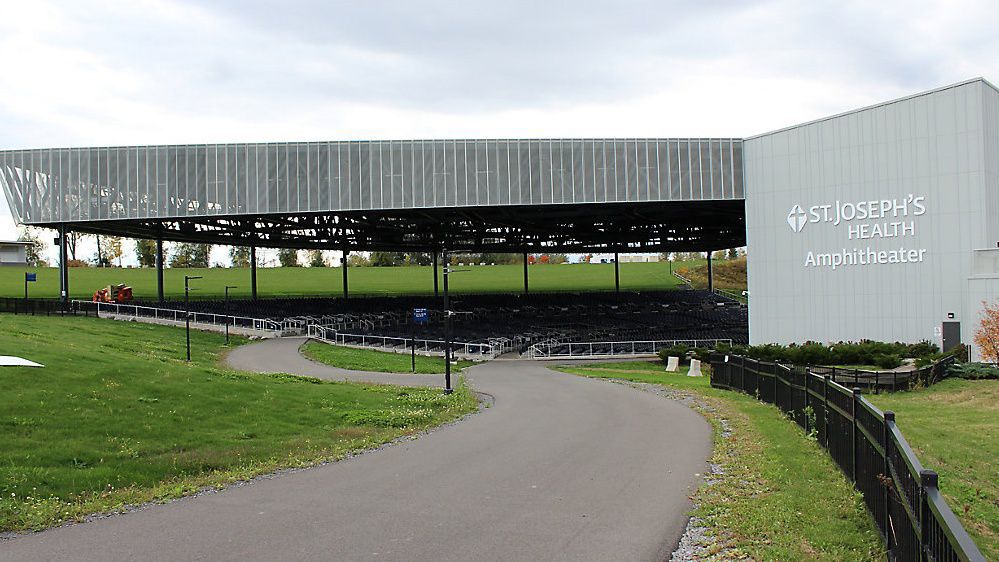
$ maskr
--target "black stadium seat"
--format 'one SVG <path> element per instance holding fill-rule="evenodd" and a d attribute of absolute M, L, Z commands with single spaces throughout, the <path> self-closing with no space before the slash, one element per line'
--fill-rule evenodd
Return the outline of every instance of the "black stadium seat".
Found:
<path fill-rule="evenodd" d="M 452 309 L 462 313 L 453 317 L 453 340 L 462 343 L 488 343 L 489 339 L 504 338 L 519 342 L 523 350 L 533 342 L 555 339 L 560 342 L 595 342 L 691 339 L 730 339 L 737 344 L 749 341 L 747 307 L 706 291 L 660 291 L 636 293 L 543 293 L 524 295 L 456 295 L 452 300 Z M 323 325 L 344 334 L 373 335 L 401 338 L 410 338 L 412 308 L 431 309 L 431 323 L 416 328 L 417 339 L 444 340 L 442 300 L 431 296 L 400 296 L 396 297 L 357 297 L 349 299 L 309 297 L 250 300 L 196 300 L 189 303 L 192 311 L 281 321 L 294 318 L 302 322 Z M 183 301 L 169 301 L 163 304 L 152 302 L 134 304 L 183 310 Z M 602 345 L 595 353 L 610 354 L 610 345 Z M 624 353 L 623 348 L 614 347 L 614 354 Z"/>

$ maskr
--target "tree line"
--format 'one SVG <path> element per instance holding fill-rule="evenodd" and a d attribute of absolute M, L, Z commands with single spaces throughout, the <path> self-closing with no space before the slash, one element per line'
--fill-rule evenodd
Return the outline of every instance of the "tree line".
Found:
<path fill-rule="evenodd" d="M 73 267 L 102 267 L 121 266 L 125 253 L 124 241 L 122 237 L 71 232 L 67 234 L 68 266 Z M 373 267 L 425 266 L 433 264 L 433 254 L 428 252 L 375 252 L 356 252 L 348 254 L 347 263 L 349 267 Z M 172 245 L 166 260 L 170 267 L 183 268 L 211 268 L 210 259 L 212 244 L 176 243 Z M 524 258 L 522 253 L 451 253 L 450 263 L 522 264 Z M 36 229 L 24 228 L 17 240 L 31 243 L 27 248 L 27 264 L 36 267 L 49 265 L 44 257 L 46 245 L 42 241 Z M 135 257 L 140 267 L 156 267 L 156 240 L 138 239 L 135 244 Z M 284 248 L 278 251 L 277 260 L 281 267 L 303 267 L 300 250 Z M 232 246 L 229 250 L 231 267 L 250 267 L 250 248 L 243 246 Z M 568 262 L 568 255 L 561 253 L 529 254 L 528 263 L 556 264 Z M 304 263 L 311 267 L 327 267 L 331 265 L 320 249 L 306 251 Z M 660 253 L 660 261 L 666 261 L 671 255 L 675 261 L 689 261 L 703 259 L 705 254 L 700 252 Z M 94 255 L 88 258 L 78 257 L 79 244 L 86 238 L 93 238 L 96 248 Z M 734 259 L 745 253 L 735 248 L 713 252 L 714 259 Z M 582 262 L 589 262 L 590 255 L 582 257 Z"/>

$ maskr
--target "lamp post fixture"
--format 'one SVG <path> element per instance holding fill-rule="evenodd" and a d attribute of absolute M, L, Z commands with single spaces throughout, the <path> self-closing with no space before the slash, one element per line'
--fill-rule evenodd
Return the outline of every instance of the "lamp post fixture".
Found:
<path fill-rule="evenodd" d="M 670 253 L 667 258 L 669 263 L 669 273 L 671 277 L 673 273 L 672 266 L 674 259 L 674 254 Z"/>
<path fill-rule="evenodd" d="M 189 298 L 189 294 L 190 290 L 189 283 L 192 280 L 201 279 L 201 276 L 190 276 L 184 275 L 185 315 L 186 339 L 186 359 L 189 363 L 191 359 L 190 330 L 190 321 Z"/>
<path fill-rule="evenodd" d="M 234 289 L 239 287 L 237 286 L 228 286 L 227 284 L 224 288 L 225 293 L 224 302 L 224 307 L 226 311 L 227 315 L 226 316 L 225 329 L 226 345 L 228 346 L 230 343 L 229 330 L 229 326 L 230 318 L 228 314 L 229 310 L 229 289 Z"/>

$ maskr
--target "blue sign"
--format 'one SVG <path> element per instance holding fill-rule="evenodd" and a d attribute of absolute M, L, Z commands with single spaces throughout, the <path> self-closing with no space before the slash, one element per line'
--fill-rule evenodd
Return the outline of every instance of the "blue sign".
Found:
<path fill-rule="evenodd" d="M 28 282 L 35 282 L 37 281 L 36 277 L 37 273 L 25 273 L 25 281 Z"/>
<path fill-rule="evenodd" d="M 429 320 L 429 316 L 428 309 L 424 308 L 416 308 L 413 312 L 413 319 L 416 324 L 428 324 Z"/>

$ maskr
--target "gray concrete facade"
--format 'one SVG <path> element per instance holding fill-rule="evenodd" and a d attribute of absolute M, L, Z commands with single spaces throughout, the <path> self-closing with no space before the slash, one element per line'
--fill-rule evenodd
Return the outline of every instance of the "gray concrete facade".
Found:
<path fill-rule="evenodd" d="M 998 247 L 999 237 L 999 90 L 981 78 L 744 140 L 750 305 L 750 338 L 753 343 L 858 340 L 916 341 L 927 340 L 942 344 L 942 322 L 961 322 L 961 341 L 969 344 L 980 316 L 982 297 L 998 293 L 999 271 L 984 271 L 997 261 L 976 257 L 976 251 Z"/>

